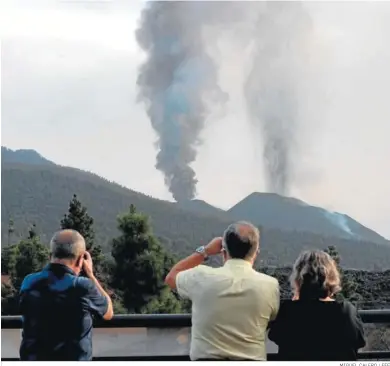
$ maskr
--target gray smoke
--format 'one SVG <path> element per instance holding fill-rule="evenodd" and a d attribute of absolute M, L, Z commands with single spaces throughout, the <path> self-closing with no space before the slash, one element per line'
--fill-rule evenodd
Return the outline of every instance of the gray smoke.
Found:
<path fill-rule="evenodd" d="M 244 88 L 248 109 L 252 123 L 259 128 L 263 141 L 263 155 L 267 187 L 267 191 L 288 195 L 293 173 L 296 146 L 298 142 L 298 101 L 299 87 L 304 81 L 304 70 L 307 64 L 306 60 L 305 43 L 312 27 L 311 20 L 302 3 L 293 1 L 284 2 L 272 1 L 266 3 L 257 20 L 253 36 L 253 66 L 249 74 Z"/>
<path fill-rule="evenodd" d="M 145 63 L 141 66 L 137 82 L 139 89 L 139 100 L 145 103 L 151 123 L 158 136 L 157 146 L 159 150 L 157 156 L 156 168 L 163 172 L 166 185 L 176 201 L 193 199 L 196 194 L 196 175 L 190 164 L 195 161 L 197 145 L 201 142 L 199 136 L 209 112 L 209 105 L 225 102 L 226 96 L 217 85 L 217 67 L 206 53 L 202 30 L 204 25 L 213 20 L 212 11 L 216 4 L 204 2 L 153 2 L 148 3 L 142 14 L 140 26 L 136 33 L 137 40 L 147 57 Z"/>

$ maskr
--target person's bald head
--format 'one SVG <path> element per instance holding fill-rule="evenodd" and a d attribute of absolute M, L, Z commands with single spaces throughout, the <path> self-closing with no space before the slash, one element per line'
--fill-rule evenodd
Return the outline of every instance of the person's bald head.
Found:
<path fill-rule="evenodd" d="M 223 241 L 224 248 L 228 254 L 230 258 L 235 259 L 240 259 L 251 260 L 255 258 L 257 254 L 259 249 L 260 235 L 259 230 L 255 226 L 248 222 L 242 221 L 230 225 L 224 232 Z"/>
<path fill-rule="evenodd" d="M 78 260 L 86 251 L 86 246 L 84 238 L 81 234 L 74 230 L 66 229 L 67 230 L 62 230 L 55 233 L 50 242 L 50 246 L 51 256 L 53 260 L 68 261 L 72 262 Z"/>

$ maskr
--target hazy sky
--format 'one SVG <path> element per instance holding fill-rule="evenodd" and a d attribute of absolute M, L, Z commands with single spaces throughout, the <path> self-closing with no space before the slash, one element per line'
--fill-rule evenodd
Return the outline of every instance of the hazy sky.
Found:
<path fill-rule="evenodd" d="M 32 1 L 2 0 L 0 5 L 2 114 L 2 144 L 13 149 L 31 148 L 57 163 L 89 170 L 136 190 L 164 199 L 172 199 L 164 185 L 162 174 L 154 169 L 156 151 L 154 145 L 156 138 L 141 104 L 135 102 L 137 68 L 145 57 L 138 49 L 134 34 L 144 1 Z M 390 94 L 390 2 L 344 3 L 314 2 L 306 5 L 314 20 L 315 28 L 310 41 L 312 64 L 311 77 L 301 110 L 303 130 L 297 171 L 292 193 L 306 202 L 348 214 L 385 236 L 390 237 L 390 104 L 388 98 Z M 209 47 L 220 67 L 220 84 L 231 96 L 223 115 L 215 115 L 208 119 L 197 160 L 194 165 L 199 180 L 197 197 L 226 209 L 251 192 L 265 190 L 263 169 L 259 151 L 261 141 L 254 139 L 248 120 L 242 89 L 248 67 L 242 52 L 236 52 L 244 45 L 222 34 L 218 42 Z"/>

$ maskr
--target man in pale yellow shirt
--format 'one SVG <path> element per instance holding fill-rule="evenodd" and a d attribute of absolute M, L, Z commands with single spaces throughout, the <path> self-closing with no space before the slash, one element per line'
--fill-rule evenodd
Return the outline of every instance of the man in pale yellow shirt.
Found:
<path fill-rule="evenodd" d="M 190 356 L 191 360 L 266 360 L 266 349 L 265 345 L 268 323 L 276 317 L 279 307 L 279 285 L 277 279 L 258 272 L 253 269 L 254 262 L 259 252 L 260 235 L 258 229 L 248 222 L 239 222 L 229 226 L 222 237 L 213 239 L 208 245 L 200 247 L 193 254 L 176 264 L 166 277 L 166 282 L 172 289 L 176 289 L 181 297 L 190 299 L 192 303 L 192 334 Z M 209 256 L 223 254 L 224 266 L 217 268 L 212 268 L 202 264 Z"/>

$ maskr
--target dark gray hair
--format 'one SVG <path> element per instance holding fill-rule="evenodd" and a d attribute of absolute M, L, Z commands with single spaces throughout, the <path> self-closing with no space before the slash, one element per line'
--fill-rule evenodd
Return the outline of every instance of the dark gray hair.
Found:
<path fill-rule="evenodd" d="M 299 294 L 300 299 L 310 298 L 313 299 L 325 298 L 334 295 L 341 290 L 340 282 L 340 275 L 336 263 L 328 253 L 318 250 L 314 250 L 310 251 L 305 251 L 301 253 L 295 262 L 290 280 L 292 288 Z"/>
<path fill-rule="evenodd" d="M 81 234 L 74 230 L 66 229 L 67 230 L 62 230 L 55 233 L 50 242 L 50 249 L 52 258 L 55 259 L 75 260 L 85 253 L 86 247 L 85 240 Z"/>
<path fill-rule="evenodd" d="M 250 258 L 254 255 L 259 248 L 260 234 L 258 229 L 252 224 L 248 222 L 243 221 L 239 221 L 230 225 L 225 231 L 223 237 L 223 247 L 227 252 L 231 258 L 241 259 L 245 259 Z"/>

